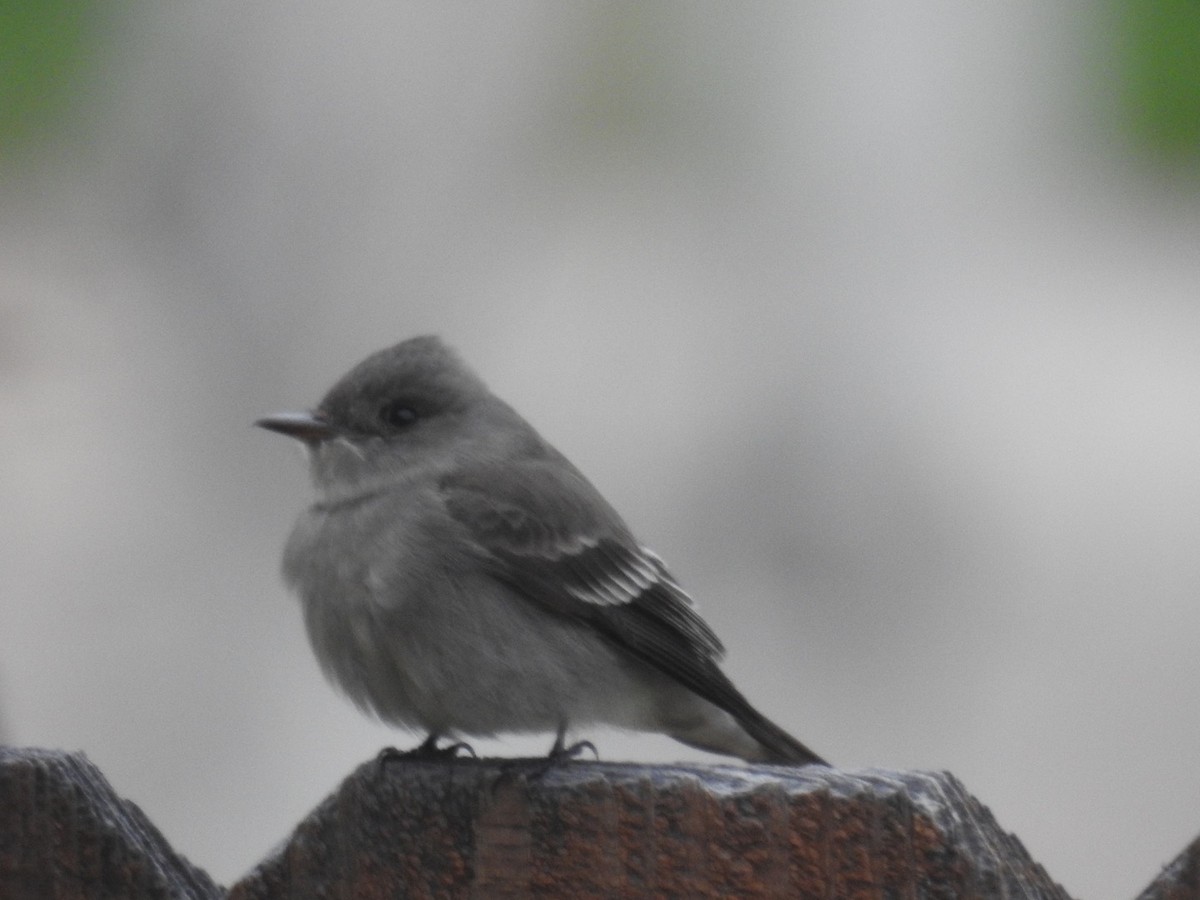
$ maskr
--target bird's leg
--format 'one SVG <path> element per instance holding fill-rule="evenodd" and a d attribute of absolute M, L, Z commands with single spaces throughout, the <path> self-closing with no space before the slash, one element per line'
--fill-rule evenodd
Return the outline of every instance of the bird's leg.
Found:
<path fill-rule="evenodd" d="M 565 763 L 579 756 L 586 750 L 590 750 L 598 761 L 599 757 L 595 745 L 588 741 L 579 741 L 568 746 L 565 742 L 567 724 L 564 720 L 558 726 L 555 741 L 548 755 L 543 758 L 506 760 L 501 763 L 501 774 L 493 786 L 493 791 L 497 790 L 500 785 L 518 777 L 531 781 L 538 781 L 557 766 Z"/>
<path fill-rule="evenodd" d="M 548 756 L 548 761 L 552 764 L 565 761 L 579 757 L 586 750 L 590 750 L 594 757 L 599 760 L 598 751 L 592 742 L 585 740 L 574 743 L 568 746 L 565 743 L 565 737 L 568 724 L 564 721 L 559 724 L 556 734 L 556 738 Z"/>
<path fill-rule="evenodd" d="M 393 747 L 385 747 L 378 755 L 377 759 L 381 766 L 391 761 L 404 760 L 450 760 L 457 759 L 461 753 L 473 757 L 477 756 L 472 747 L 464 742 L 455 742 L 442 747 L 437 746 L 441 735 L 435 731 L 431 731 L 422 743 L 408 751 L 401 751 Z"/>

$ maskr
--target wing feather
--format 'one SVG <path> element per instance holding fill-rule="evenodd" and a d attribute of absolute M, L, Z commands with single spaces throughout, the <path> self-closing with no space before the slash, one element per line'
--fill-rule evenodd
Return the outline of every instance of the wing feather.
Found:
<path fill-rule="evenodd" d="M 442 487 L 446 508 L 477 544 L 493 574 L 523 596 L 559 614 L 589 622 L 620 645 L 706 696 L 711 692 L 699 689 L 699 683 L 709 681 L 725 648 L 656 554 L 638 545 L 620 518 L 584 478 L 567 463 L 548 463 L 478 469 L 445 478 Z"/>

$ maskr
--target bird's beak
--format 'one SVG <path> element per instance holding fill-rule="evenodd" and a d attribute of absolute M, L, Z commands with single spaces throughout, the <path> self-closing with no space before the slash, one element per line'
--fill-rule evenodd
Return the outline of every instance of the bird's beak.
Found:
<path fill-rule="evenodd" d="M 254 425 L 303 441 L 308 444 L 315 445 L 333 436 L 337 430 L 319 413 L 307 412 L 285 412 L 267 416 L 256 421 Z"/>

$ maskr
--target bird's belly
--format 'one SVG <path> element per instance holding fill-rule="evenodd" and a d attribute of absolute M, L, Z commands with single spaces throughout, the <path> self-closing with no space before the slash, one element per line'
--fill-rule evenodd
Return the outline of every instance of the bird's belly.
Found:
<path fill-rule="evenodd" d="M 325 672 L 358 706 L 389 723 L 436 732 L 482 737 L 507 732 L 549 732 L 561 726 L 602 722 L 628 728 L 651 728 L 655 710 L 642 665 L 626 657 L 584 625 L 553 616 L 533 607 L 531 602 L 488 583 L 465 584 L 447 579 L 435 592 L 412 594 L 398 607 L 382 608 L 368 599 L 350 603 L 344 591 L 337 598 L 305 597 L 306 623 L 313 648 Z"/>
<path fill-rule="evenodd" d="M 285 554 L 285 576 L 302 600 L 309 639 L 325 674 L 359 707 L 389 723 L 443 733 L 484 736 L 500 733 L 556 730 L 563 722 L 573 725 L 600 722 L 636 729 L 654 727 L 653 674 L 585 624 L 551 613 L 492 578 L 472 558 L 451 556 L 452 536 L 421 530 L 437 548 L 371 540 L 385 530 L 379 518 L 397 513 L 383 504 L 366 504 L 352 516 L 312 514 L 299 521 Z M 419 504 L 409 504 L 406 512 L 417 515 Z"/>

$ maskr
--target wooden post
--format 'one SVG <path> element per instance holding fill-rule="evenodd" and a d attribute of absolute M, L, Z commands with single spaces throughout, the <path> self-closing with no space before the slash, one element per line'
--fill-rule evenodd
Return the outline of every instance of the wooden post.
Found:
<path fill-rule="evenodd" d="M 1000 830 L 990 814 L 949 775 L 758 766 L 655 766 L 577 761 L 546 770 L 544 761 L 467 760 L 450 762 L 374 761 L 360 767 L 300 825 L 284 848 L 232 888 L 231 900 L 282 898 L 427 896 L 496 898 L 661 897 L 698 898 L 960 898 L 1015 897 L 1067 900 L 1067 896 L 1028 856 L 1018 841 Z"/>
<path fill-rule="evenodd" d="M 1198 837 L 1170 864 L 1164 869 L 1145 891 L 1138 896 L 1137 900 L 1200 900 L 1200 837 Z"/>
<path fill-rule="evenodd" d="M 72 900 L 88 898 L 177 898 L 181 900 L 208 900 L 225 894 L 207 875 L 173 852 L 165 839 L 135 804 L 118 798 L 102 775 L 83 755 L 32 749 L 0 748 L 0 898 L 7 900 Z"/>
<path fill-rule="evenodd" d="M 544 760 L 371 761 L 359 767 L 298 826 L 287 843 L 227 891 L 176 853 L 134 804 L 120 799 L 86 757 L 49 751 L 0 748 L 0 898 L 7 900 L 73 900 L 77 898 L 177 898 L 181 900 L 435 897 L 458 898 L 801 898 L 915 900 L 930 898 L 1041 898 L 1067 900 L 1067 895 L 949 774 L 763 766 L 645 765 L 575 761 L 547 769 Z M 1200 900 L 1200 838 L 1142 894 L 1138 900 Z"/>

